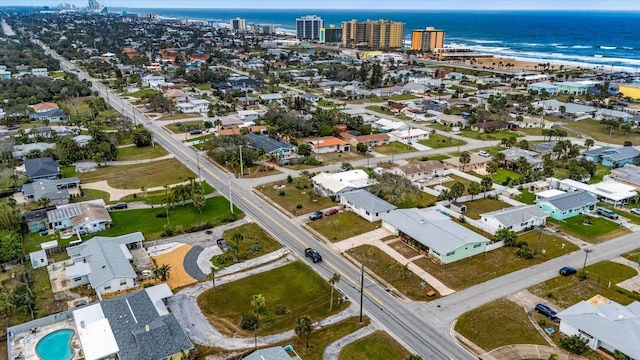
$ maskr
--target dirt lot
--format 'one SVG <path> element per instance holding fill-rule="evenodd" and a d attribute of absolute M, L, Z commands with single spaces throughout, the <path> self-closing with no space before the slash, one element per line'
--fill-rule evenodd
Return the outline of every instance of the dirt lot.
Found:
<path fill-rule="evenodd" d="M 191 277 L 185 270 L 183 265 L 184 257 L 191 248 L 193 246 L 185 244 L 170 252 L 153 257 L 157 267 L 165 264 L 169 265 L 171 269 L 170 271 L 170 275 L 167 281 L 168 286 L 172 289 L 178 288 L 193 284 L 197 282 L 197 280 Z"/>

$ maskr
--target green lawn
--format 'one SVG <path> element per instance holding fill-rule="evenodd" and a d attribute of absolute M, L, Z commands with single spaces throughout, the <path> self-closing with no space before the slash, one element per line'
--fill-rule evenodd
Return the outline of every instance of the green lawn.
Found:
<path fill-rule="evenodd" d="M 614 144 L 622 144 L 627 140 L 631 140 L 636 145 L 638 145 L 638 139 L 640 135 L 640 130 L 637 128 L 625 134 L 623 130 L 614 129 L 610 136 L 609 133 L 608 128 L 603 128 L 599 120 L 586 119 L 588 120 L 576 121 L 563 121 L 565 125 L 563 126 L 593 138 L 597 141 Z"/>
<path fill-rule="evenodd" d="M 162 121 L 166 121 L 177 120 L 188 119 L 201 118 L 203 117 L 199 114 L 195 113 L 196 114 L 190 113 L 177 113 L 173 114 L 167 114 L 162 116 L 157 120 Z"/>
<path fill-rule="evenodd" d="M 150 95 L 148 96 L 154 95 L 159 93 L 159 92 L 151 88 L 140 88 L 140 89 L 134 92 L 124 94 L 127 96 L 138 98 L 140 98 L 146 95 Z"/>
<path fill-rule="evenodd" d="M 471 218 L 476 220 L 480 219 L 480 214 L 484 213 L 504 209 L 512 206 L 499 200 L 488 198 L 477 198 L 472 201 L 467 202 L 463 203 L 467 206 L 467 211 L 465 215 Z"/>
<path fill-rule="evenodd" d="M 511 247 L 504 247 L 445 265 L 439 265 L 425 258 L 414 261 L 415 264 L 424 269 L 452 289 L 459 290 L 493 279 L 518 270 L 529 267 L 572 252 L 578 250 L 577 246 L 557 236 L 543 232 L 539 244 L 537 231 L 530 231 L 519 235 L 519 240 L 526 242 L 531 250 L 535 250 L 538 244 L 538 253 L 535 258 L 527 260 L 516 256 L 516 249 Z M 546 255 L 541 255 L 543 248 Z"/>
<path fill-rule="evenodd" d="M 585 225 L 582 214 L 561 221 L 548 217 L 548 223 L 556 225 L 560 231 L 579 238 L 590 243 L 596 243 L 612 239 L 629 233 L 630 231 L 616 223 L 601 217 L 592 217 L 592 225 Z"/>
<path fill-rule="evenodd" d="M 424 281 L 412 272 L 408 270 L 402 270 L 406 264 L 401 264 L 381 250 L 371 245 L 363 245 L 347 250 L 347 253 L 367 268 L 392 286 L 398 291 L 411 299 L 415 301 L 426 301 L 432 299 L 439 298 L 439 293 L 430 298 L 425 294 L 432 290 L 438 292 L 428 284 L 423 288 L 421 285 Z"/>
<path fill-rule="evenodd" d="M 197 121 L 183 121 L 172 124 L 165 125 L 165 129 L 166 128 L 175 134 L 183 133 L 188 132 L 192 130 L 200 129 L 200 130 L 204 129 L 204 120 L 199 120 Z"/>
<path fill-rule="evenodd" d="M 317 102 L 318 106 L 327 107 L 337 107 L 341 105 L 335 102 L 322 99 L 321 99 Z"/>
<path fill-rule="evenodd" d="M 334 294 L 333 310 L 329 312 L 331 289 L 330 284 L 324 279 L 320 277 L 306 264 L 299 262 L 295 262 L 288 265 L 219 286 L 215 290 L 211 289 L 206 291 L 198 297 L 198 303 L 202 311 L 216 328 L 226 334 L 232 334 L 249 336 L 252 332 L 242 330 L 239 325 L 243 314 L 254 314 L 254 309 L 251 305 L 253 295 L 262 294 L 266 303 L 266 308 L 260 315 L 260 325 L 258 329 L 258 337 L 293 329 L 298 316 L 307 315 L 314 321 L 318 321 L 342 310 L 348 306 L 346 302 L 339 305 L 340 294 L 337 290 Z M 281 315 L 275 315 L 275 309 L 280 306 L 287 307 L 288 313 Z"/>
<path fill-rule="evenodd" d="M 502 346 L 514 344 L 531 344 L 548 345 L 546 341 L 531 323 L 528 318 L 525 310 L 521 306 L 507 300 L 499 299 L 463 314 L 457 321 L 455 330 L 487 352 Z"/>
<path fill-rule="evenodd" d="M 419 208 L 424 208 L 429 207 L 435 205 L 437 198 L 434 196 L 425 192 L 421 191 L 420 193 L 420 197 L 414 201 L 409 200 L 395 204 L 398 208 L 403 209 L 418 207 Z"/>
<path fill-rule="evenodd" d="M 508 169 L 504 169 L 500 168 L 492 177 L 494 183 L 498 184 L 502 184 L 508 179 L 506 178 L 517 179 L 521 177 L 521 175 L 520 174 L 514 171 Z"/>
<path fill-rule="evenodd" d="M 457 146 L 461 146 L 466 144 L 466 142 L 462 140 L 454 139 L 452 137 L 448 137 L 438 134 L 430 134 L 429 139 L 425 140 L 419 140 L 419 144 L 430 147 L 430 148 L 435 149 L 450 147 Z"/>
<path fill-rule="evenodd" d="M 345 346 L 340 353 L 338 359 L 341 360 L 404 360 L 411 354 L 392 337 L 383 331 L 377 331 L 372 334 L 358 340 Z"/>
<path fill-rule="evenodd" d="M 164 156 L 168 154 L 168 153 L 164 148 L 159 145 L 154 146 L 156 147 L 150 146 L 142 147 L 132 146 L 120 148 L 119 147 L 118 152 L 117 161 L 127 161 L 136 160 L 151 159 Z"/>
<path fill-rule="evenodd" d="M 163 160 L 140 164 L 123 166 L 112 166 L 100 167 L 96 171 L 81 173 L 77 174 L 82 183 L 88 183 L 106 180 L 111 187 L 123 189 L 140 189 L 143 187 L 149 188 L 174 184 L 186 181 L 190 178 L 196 178 L 196 175 L 183 165 L 176 159 Z M 166 170 L 171 168 L 171 172 Z"/>
<path fill-rule="evenodd" d="M 373 151 L 388 155 L 395 154 L 407 153 L 416 151 L 417 150 L 410 145 L 395 141 L 397 142 L 391 142 L 387 144 L 374 147 Z"/>
<path fill-rule="evenodd" d="M 237 246 L 237 253 L 232 250 L 225 254 L 214 256 L 211 260 L 214 266 L 221 268 L 227 267 L 238 262 L 258 257 L 272 252 L 281 248 L 283 246 L 267 233 L 258 225 L 254 223 L 249 223 L 234 229 L 225 231 L 223 237 L 232 247 Z M 236 244 L 233 238 L 235 233 L 243 235 L 243 238 Z"/>
<path fill-rule="evenodd" d="M 308 223 L 309 226 L 323 235 L 332 242 L 336 242 L 342 240 L 374 230 L 380 227 L 380 221 L 371 223 L 358 215 L 350 211 L 343 211 L 343 212 Z"/>
<path fill-rule="evenodd" d="M 188 205 L 184 206 L 178 205 L 173 209 L 169 209 L 169 219 L 163 217 L 165 213 L 165 208 L 160 208 L 120 211 L 110 212 L 113 223 L 111 228 L 96 235 L 102 236 L 118 236 L 138 231 L 143 232 L 146 240 L 152 240 L 159 239 L 164 230 L 165 225 L 168 223 L 176 230 L 184 229 L 193 224 L 203 223 L 208 221 L 215 226 L 221 225 L 223 220 L 229 213 L 229 203 L 224 197 L 214 197 L 206 200 L 205 205 L 201 215 L 193 205 Z M 241 214 L 240 210 L 234 209 L 237 215 Z"/>
<path fill-rule="evenodd" d="M 474 139 L 481 140 L 497 140 L 508 139 L 512 137 L 521 137 L 522 135 L 515 132 L 510 131 L 506 130 L 492 133 L 481 133 L 471 130 L 462 130 L 460 133 L 462 136 Z"/>
<path fill-rule="evenodd" d="M 389 100 L 394 101 L 400 101 L 411 100 L 420 99 L 421 97 L 415 95 L 409 94 L 405 94 L 401 95 L 394 95 L 390 97 L 389 96 Z"/>
<path fill-rule="evenodd" d="M 61 174 L 63 178 L 68 178 L 77 176 L 75 169 L 75 166 L 61 166 L 60 169 Z"/>
<path fill-rule="evenodd" d="M 594 184 L 598 183 L 602 181 L 604 176 L 610 174 L 611 170 L 611 168 L 598 163 L 597 165 L 596 172 L 591 178 L 589 182 L 590 184 Z"/>
<path fill-rule="evenodd" d="M 522 189 L 521 194 L 515 199 L 523 203 L 530 205 L 534 205 L 535 203 L 536 197 L 536 193 L 532 193 L 527 190 L 523 190 Z"/>
<path fill-rule="evenodd" d="M 53 232 L 49 231 L 48 235 L 41 236 L 38 232 L 34 233 L 27 234 L 23 236 L 24 241 L 25 253 L 41 250 L 41 243 L 55 240 L 59 242 L 57 243 L 63 245 L 69 245 L 70 241 L 77 240 L 77 238 L 62 239 L 59 234 L 59 232 Z"/>
<path fill-rule="evenodd" d="M 367 106 L 366 109 L 369 110 L 382 114 L 387 115 L 394 115 L 394 113 L 388 110 L 383 110 L 388 108 L 389 107 L 378 105 L 370 105 L 372 106 Z"/>
<path fill-rule="evenodd" d="M 157 190 L 159 191 L 145 192 L 141 192 L 121 198 L 119 201 L 128 202 L 137 201 L 141 201 L 147 204 L 162 205 L 166 195 L 165 190 Z M 215 190 L 207 183 L 203 183 L 203 192 L 205 196 L 210 194 Z M 182 201 L 176 202 L 176 206 L 182 206 Z"/>
<path fill-rule="evenodd" d="M 625 265 L 608 261 L 604 261 L 586 267 L 586 271 L 588 275 L 585 280 L 581 280 L 579 276 L 582 272 L 581 268 L 577 269 L 579 274 L 570 276 L 558 276 L 545 282 L 529 288 L 532 293 L 541 297 L 547 298 L 558 306 L 566 308 L 575 304 L 583 300 L 587 300 L 596 295 L 601 295 L 612 300 L 625 305 L 630 303 L 634 300 L 639 300 L 637 293 L 629 293 L 617 287 L 616 284 L 637 275 L 637 271 L 634 269 Z M 611 287 L 608 286 L 611 281 Z"/>
<path fill-rule="evenodd" d="M 81 185 L 81 189 L 83 196 L 70 200 L 73 202 L 80 202 L 92 200 L 102 199 L 106 202 L 104 203 L 109 203 L 110 201 L 110 194 L 107 192 L 91 189 L 83 189 Z"/>
<path fill-rule="evenodd" d="M 333 206 L 337 206 L 337 203 L 326 197 L 322 197 L 314 193 L 312 183 L 305 178 L 295 178 L 291 184 L 284 181 L 261 185 L 258 190 L 288 211 L 293 213 L 302 214 L 324 209 Z M 284 196 L 280 196 L 280 190 L 273 187 L 284 186 Z M 303 208 L 297 209 L 296 204 L 301 204 Z"/>

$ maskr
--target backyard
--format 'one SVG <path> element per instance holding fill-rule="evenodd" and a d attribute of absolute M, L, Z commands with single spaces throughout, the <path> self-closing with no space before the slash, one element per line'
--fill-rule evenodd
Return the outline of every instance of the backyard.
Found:
<path fill-rule="evenodd" d="M 374 230 L 380 227 L 380 221 L 372 223 L 364 219 L 355 213 L 350 211 L 344 211 L 337 214 L 330 216 L 308 223 L 307 225 L 320 233 L 332 242 L 336 242 L 342 240 Z"/>
<path fill-rule="evenodd" d="M 94 171 L 81 173 L 77 174 L 82 183 L 88 183 L 102 181 L 106 180 L 111 187 L 123 189 L 138 189 L 169 185 L 187 181 L 190 178 L 195 178 L 196 176 L 176 159 L 163 160 L 140 164 L 121 166 L 109 166 L 101 167 Z M 171 172 L 166 170 L 171 168 Z"/>
<path fill-rule="evenodd" d="M 243 315 L 255 313 L 255 309 L 251 306 L 252 297 L 257 294 L 261 294 L 265 300 L 266 306 L 259 314 L 258 337 L 293 329 L 298 316 L 305 315 L 310 317 L 314 321 L 318 321 L 339 312 L 347 307 L 349 303 L 337 301 L 341 295 L 337 290 L 334 294 L 333 310 L 329 311 L 331 291 L 331 286 L 326 280 L 316 275 L 314 271 L 305 264 L 298 261 L 284 266 L 216 287 L 215 291 L 211 289 L 204 292 L 198 298 L 198 304 L 205 315 L 216 328 L 224 334 L 238 336 L 248 336 L 254 333 L 243 329 L 239 326 Z"/>
<path fill-rule="evenodd" d="M 404 360 L 411 354 L 392 337 L 383 331 L 377 331 L 372 334 L 358 340 L 345 346 L 340 353 L 338 359 L 341 360 Z"/>
<path fill-rule="evenodd" d="M 562 220 L 558 220 L 548 217 L 547 222 L 556 226 L 561 231 L 590 243 L 597 243 L 605 241 L 630 233 L 628 229 L 623 227 L 617 223 L 601 217 L 591 216 L 591 224 L 584 224 L 584 215 L 578 215 Z"/>
<path fill-rule="evenodd" d="M 466 202 L 463 204 L 467 206 L 467 210 L 464 215 L 476 220 L 480 220 L 480 214 L 493 211 L 500 210 L 504 208 L 508 208 L 512 206 L 497 199 L 487 198 L 477 198 L 472 201 Z"/>
<path fill-rule="evenodd" d="M 289 212 L 303 214 L 339 205 L 328 198 L 317 195 L 313 189 L 312 183 L 303 177 L 294 179 L 291 184 L 286 181 L 272 183 L 260 186 L 259 190 L 266 196 Z M 300 204 L 300 208 L 296 207 Z"/>
<path fill-rule="evenodd" d="M 465 145 L 467 143 L 464 141 L 459 139 L 455 139 L 450 136 L 449 137 L 445 136 L 435 133 L 429 135 L 429 139 L 425 140 L 420 140 L 419 143 L 425 146 L 427 146 L 433 149 L 446 148 L 446 147 L 459 146 Z"/>
<path fill-rule="evenodd" d="M 219 269 L 229 266 L 241 261 L 258 257 L 272 252 L 281 248 L 283 246 L 267 233 L 258 225 L 254 223 L 248 223 L 234 229 L 225 231 L 223 237 L 232 248 L 227 253 L 214 256 L 211 260 L 213 265 Z M 240 234 L 240 237 L 234 234 Z"/>

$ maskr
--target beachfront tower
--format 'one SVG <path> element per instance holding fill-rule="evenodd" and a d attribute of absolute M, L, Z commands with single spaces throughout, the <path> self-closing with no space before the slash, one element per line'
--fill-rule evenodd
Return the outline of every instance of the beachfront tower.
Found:
<path fill-rule="evenodd" d="M 368 20 L 365 22 L 361 22 L 355 20 L 347 21 L 342 23 L 342 45 L 345 47 L 364 47 L 372 50 L 387 49 L 399 49 L 403 47 L 405 24 L 401 22 L 395 22 L 383 19 L 374 21 Z"/>
<path fill-rule="evenodd" d="M 418 30 L 414 30 L 412 34 L 411 50 L 422 52 L 431 52 L 435 49 L 444 47 L 445 30 L 438 30 L 433 27 L 427 27 L 426 29 Z"/>
<path fill-rule="evenodd" d="M 316 41 L 320 39 L 320 29 L 324 27 L 324 21 L 322 18 L 315 15 L 308 15 L 303 17 L 296 19 L 296 26 L 297 38 L 300 40 L 307 40 Z"/>
<path fill-rule="evenodd" d="M 238 17 L 235 19 L 231 19 L 230 22 L 230 29 L 233 31 L 242 32 L 246 30 L 246 19 L 242 19 Z"/>

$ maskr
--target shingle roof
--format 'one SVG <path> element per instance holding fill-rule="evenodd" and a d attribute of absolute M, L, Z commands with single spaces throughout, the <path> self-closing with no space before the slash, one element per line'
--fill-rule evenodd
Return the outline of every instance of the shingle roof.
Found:
<path fill-rule="evenodd" d="M 430 160 L 422 162 L 410 162 L 405 165 L 397 167 L 398 170 L 403 172 L 404 174 L 409 175 L 417 173 L 426 172 L 430 173 L 436 170 L 444 170 L 444 166 L 440 161 L 434 160 Z"/>
<path fill-rule="evenodd" d="M 620 168 L 612 169 L 611 171 L 616 177 L 616 179 L 619 179 L 635 185 L 640 185 L 640 167 L 636 165 L 630 164 L 624 164 L 626 165 Z"/>
<path fill-rule="evenodd" d="M 59 175 L 58 162 L 53 160 L 50 156 L 45 158 L 28 159 L 24 161 L 24 165 L 27 173 L 27 177 L 32 178 L 45 177 L 53 175 Z"/>
<path fill-rule="evenodd" d="M 42 198 L 47 198 L 51 200 L 68 198 L 69 194 L 67 188 L 58 190 L 58 185 L 62 185 L 81 182 L 75 177 L 73 178 L 69 178 L 53 180 L 41 179 L 31 183 L 24 184 L 22 187 L 22 193 L 26 196 L 33 196 L 35 201 L 36 201 Z"/>
<path fill-rule="evenodd" d="M 281 149 L 291 149 L 295 147 L 290 144 L 271 138 L 266 135 L 261 135 L 253 133 L 249 133 L 245 135 L 249 140 L 252 146 L 256 149 L 264 148 L 268 153 L 272 153 Z"/>
<path fill-rule="evenodd" d="M 273 348 L 260 349 L 245 357 L 244 356 L 244 360 L 266 360 L 264 359 L 273 360 L 290 360 L 293 358 L 281 347 L 271 347 Z M 296 359 L 300 359 L 297 356 Z"/>
<path fill-rule="evenodd" d="M 532 218 L 546 218 L 547 214 L 540 208 L 534 205 L 521 205 L 519 206 L 511 207 L 486 213 L 480 214 L 481 217 L 494 217 L 505 227 L 521 224 L 528 221 Z"/>
<path fill-rule="evenodd" d="M 355 191 L 348 192 L 341 195 L 341 199 L 345 200 L 359 208 L 361 208 L 373 214 L 386 212 L 387 211 L 396 209 L 397 207 L 378 197 L 365 190 L 353 190 Z"/>
<path fill-rule="evenodd" d="M 638 157 L 640 153 L 636 148 L 628 146 L 630 147 L 603 147 L 589 150 L 583 153 L 584 156 L 598 156 L 611 159 L 613 161 L 618 161 L 631 158 Z"/>
<path fill-rule="evenodd" d="M 547 198 L 541 201 L 548 202 L 561 211 L 564 211 L 584 206 L 588 204 L 594 204 L 598 201 L 594 196 L 584 191 L 578 191 L 576 192 L 569 192 Z"/>

